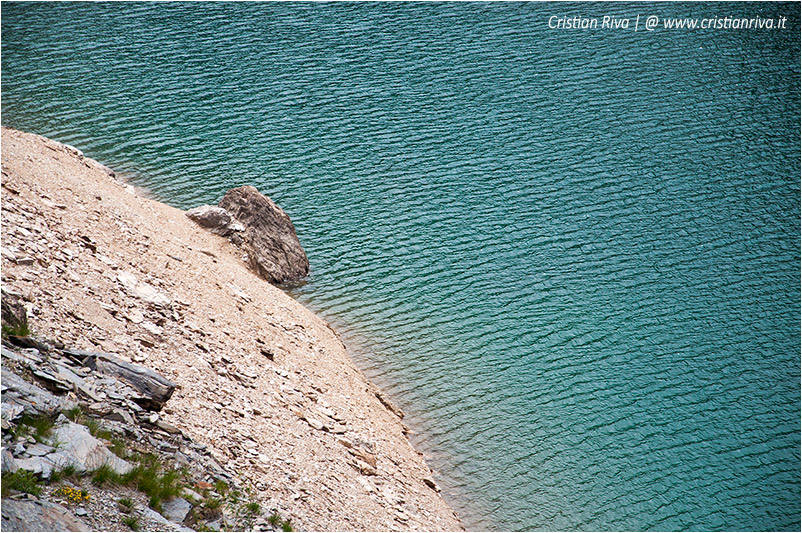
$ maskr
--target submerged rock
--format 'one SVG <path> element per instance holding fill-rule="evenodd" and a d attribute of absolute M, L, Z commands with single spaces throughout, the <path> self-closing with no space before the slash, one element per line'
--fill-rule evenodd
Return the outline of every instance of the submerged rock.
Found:
<path fill-rule="evenodd" d="M 289 216 L 269 198 L 250 185 L 229 190 L 217 205 L 227 211 L 243 225 L 246 233 L 249 265 L 257 274 L 272 283 L 282 283 L 300 280 L 308 274 L 309 263 Z"/>

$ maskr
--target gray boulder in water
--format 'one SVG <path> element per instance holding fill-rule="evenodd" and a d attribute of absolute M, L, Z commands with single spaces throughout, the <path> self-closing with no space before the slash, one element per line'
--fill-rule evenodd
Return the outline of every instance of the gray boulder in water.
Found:
<path fill-rule="evenodd" d="M 245 227 L 246 243 L 249 265 L 259 275 L 268 281 L 277 284 L 300 280 L 308 274 L 309 268 L 308 259 L 299 241 L 294 227 L 288 215 L 269 198 L 251 186 L 243 186 L 228 191 L 217 206 L 223 208 Z"/>

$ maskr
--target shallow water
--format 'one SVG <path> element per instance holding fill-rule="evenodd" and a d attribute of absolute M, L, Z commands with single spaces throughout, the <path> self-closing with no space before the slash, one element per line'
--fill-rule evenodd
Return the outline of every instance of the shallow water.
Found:
<path fill-rule="evenodd" d="M 2 4 L 2 124 L 66 141 L 125 174 L 160 199 L 182 208 L 216 202 L 230 187 L 252 183 L 289 212 L 312 264 L 309 283 L 290 292 L 342 330 L 356 360 L 407 411 L 448 499 L 471 529 L 547 530 L 798 530 L 800 526 L 800 319 L 799 4 L 240 4 Z M 788 16 L 789 30 L 561 31 L 547 28 L 549 15 Z"/>

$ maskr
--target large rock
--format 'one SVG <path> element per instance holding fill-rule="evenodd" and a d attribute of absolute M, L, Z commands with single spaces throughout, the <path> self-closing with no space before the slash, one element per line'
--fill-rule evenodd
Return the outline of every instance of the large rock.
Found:
<path fill-rule="evenodd" d="M 30 458 L 16 459 L 17 466 L 46 478 L 55 470 L 62 469 L 68 466 L 74 466 L 77 471 L 82 473 L 94 470 L 106 464 L 119 474 L 124 474 L 133 468 L 131 464 L 113 454 L 104 443 L 92 436 L 88 428 L 84 426 L 69 422 L 53 430 L 51 441 L 59 446 L 52 452 L 42 456 L 35 456 Z"/>
<path fill-rule="evenodd" d="M 167 379 L 148 368 L 126 362 L 111 354 L 88 352 L 84 352 L 86 356 L 82 363 L 94 371 L 120 379 L 137 391 L 138 396 L 131 399 L 144 408 L 150 410 L 160 410 L 164 403 L 168 401 L 176 388 L 176 384 Z"/>
<path fill-rule="evenodd" d="M 1 379 L 2 383 L 2 418 L 9 420 L 13 420 L 18 416 L 24 413 L 34 416 L 43 414 L 52 415 L 70 406 L 67 402 L 45 390 L 24 380 L 3 366 Z"/>
<path fill-rule="evenodd" d="M 39 501 L 2 499 L 2 519 L 0 530 L 5 531 L 91 531 L 90 527 L 64 507 L 54 503 L 40 500 Z"/>
<path fill-rule="evenodd" d="M 251 186 L 245 186 L 229 190 L 217 205 L 227 211 L 244 226 L 247 240 L 249 264 L 256 273 L 271 283 L 281 283 L 300 280 L 308 274 L 309 264 L 289 216 L 270 199 Z"/>

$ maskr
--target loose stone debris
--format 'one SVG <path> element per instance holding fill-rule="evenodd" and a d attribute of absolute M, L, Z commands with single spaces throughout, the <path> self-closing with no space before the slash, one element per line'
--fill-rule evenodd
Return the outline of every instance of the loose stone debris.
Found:
<path fill-rule="evenodd" d="M 461 530 L 459 520 L 437 492 L 436 475 L 409 443 L 402 411 L 354 367 L 340 338 L 329 325 L 248 268 L 237 245 L 196 225 L 181 211 L 140 196 L 105 167 L 73 149 L 41 137 L 2 128 L 2 289 L 4 333 L 2 357 L 2 461 L 4 476 L 34 476 L 42 492 L 11 491 L 2 501 L 2 529 L 12 531 L 21 521 L 49 520 L 47 530 L 131 530 L 122 519 L 138 519 L 137 527 L 148 531 L 232 528 L 262 530 L 280 529 L 285 519 L 298 530 Z M 142 466 L 135 455 L 156 456 L 166 471 L 181 471 L 190 484 L 153 510 L 148 497 L 134 487 L 92 483 L 98 464 L 120 476 Z M 47 437 L 38 436 L 30 424 L 35 417 L 47 417 L 53 424 Z M 71 490 L 87 489 L 91 499 L 76 504 L 59 492 Z M 78 474 L 53 482 L 71 464 Z M 121 440 L 130 454 L 114 455 Z M 242 510 L 246 502 L 255 504 L 253 514 Z M 123 513 L 118 500 L 131 500 Z M 234 492 L 240 493 L 238 505 L 230 501 Z M 78 406 L 82 416 L 70 417 Z"/>

